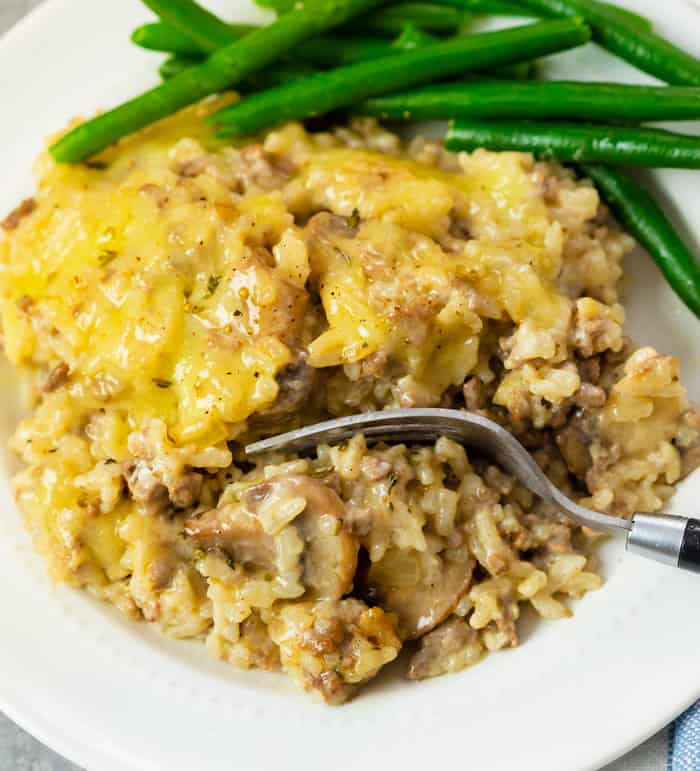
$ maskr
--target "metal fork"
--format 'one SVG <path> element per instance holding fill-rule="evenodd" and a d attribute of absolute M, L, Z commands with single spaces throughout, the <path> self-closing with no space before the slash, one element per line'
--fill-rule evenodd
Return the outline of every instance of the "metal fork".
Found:
<path fill-rule="evenodd" d="M 436 408 L 412 408 L 363 413 L 310 425 L 247 445 L 245 451 L 247 455 L 279 450 L 302 452 L 313 450 L 320 444 L 336 444 L 362 432 L 369 444 L 379 442 L 435 442 L 441 435 L 484 452 L 541 499 L 553 504 L 575 522 L 598 531 L 625 536 L 627 550 L 670 565 L 700 572 L 700 520 L 670 515 L 637 513 L 629 520 L 592 511 L 574 502 L 553 485 L 529 453 L 512 434 L 494 421 L 465 411 Z"/>

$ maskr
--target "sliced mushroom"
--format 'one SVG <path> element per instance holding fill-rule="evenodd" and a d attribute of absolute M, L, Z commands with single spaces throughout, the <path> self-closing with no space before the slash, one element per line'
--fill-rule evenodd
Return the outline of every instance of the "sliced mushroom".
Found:
<path fill-rule="evenodd" d="M 367 582 L 361 591 L 372 597 L 386 610 L 397 614 L 399 621 L 399 633 L 403 639 L 415 639 L 429 632 L 449 615 L 469 589 L 475 564 L 473 560 L 462 562 L 443 561 L 440 571 L 431 571 L 430 575 L 424 574 L 419 553 L 408 550 L 393 549 L 388 551 L 382 560 L 372 565 L 367 576 Z"/>
<path fill-rule="evenodd" d="M 185 531 L 202 548 L 223 550 L 237 562 L 277 572 L 282 552 L 282 533 L 287 528 L 294 528 L 303 543 L 300 559 L 304 585 L 310 597 L 338 599 L 351 590 L 357 562 L 358 541 L 342 527 L 345 510 L 343 502 L 334 491 L 319 480 L 300 475 L 272 478 L 248 489 L 242 503 L 226 505 L 186 522 Z"/>
<path fill-rule="evenodd" d="M 188 519 L 185 523 L 184 531 L 202 549 L 220 549 L 238 563 L 275 571 L 277 566 L 277 551 L 274 536 L 266 533 L 256 516 L 250 513 L 241 504 L 228 504 L 212 510 L 197 518 Z"/>
<path fill-rule="evenodd" d="M 312 512 L 306 512 L 296 523 L 307 545 L 304 555 L 304 584 L 315 597 L 337 599 L 351 591 L 357 562 L 358 541 L 341 527 L 341 521 L 332 519 L 326 514 L 319 516 Z"/>
<path fill-rule="evenodd" d="M 335 491 L 317 479 L 300 475 L 294 475 L 270 480 L 250 490 L 247 501 L 256 496 L 259 505 L 270 496 L 302 498 L 307 502 L 303 512 L 293 521 L 305 544 L 303 556 L 304 584 L 313 597 L 338 599 L 351 590 L 357 563 L 358 541 L 342 527 L 346 507 Z M 267 494 L 260 500 L 259 493 L 263 486 Z"/>

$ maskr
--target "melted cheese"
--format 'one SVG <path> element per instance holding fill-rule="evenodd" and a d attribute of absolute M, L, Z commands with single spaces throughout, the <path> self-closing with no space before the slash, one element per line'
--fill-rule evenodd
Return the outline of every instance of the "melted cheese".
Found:
<path fill-rule="evenodd" d="M 277 376 L 294 355 L 292 348 L 308 346 L 310 365 L 323 368 L 362 361 L 376 354 L 399 364 L 400 374 L 434 401 L 449 385 L 459 385 L 477 364 L 482 321 L 467 300 L 469 286 L 492 303 L 491 315 L 546 328 L 562 315 L 566 302 L 553 285 L 560 263 L 561 241 L 521 155 L 478 152 L 462 159 L 464 173 L 448 173 L 415 161 L 363 150 L 323 148 L 292 126 L 277 133 L 303 147 L 296 175 L 277 191 L 237 193 L 232 150 L 216 146 L 203 128 L 202 116 L 215 105 L 209 101 L 139 134 L 104 154 L 105 168 L 54 165 L 45 155 L 38 165 L 38 208 L 17 231 L 0 240 L 0 283 L 5 349 L 13 363 L 43 371 L 63 361 L 70 367 L 72 395 L 82 417 L 107 408 L 121 438 L 111 449 L 115 457 L 125 458 L 128 433 L 153 416 L 163 420 L 174 443 L 211 446 L 236 434 L 247 417 L 274 402 L 278 392 Z M 331 232 L 325 240 L 302 234 L 293 217 L 325 210 L 362 223 L 356 233 Z M 326 324 L 312 340 L 299 341 L 309 313 L 307 276 L 320 295 Z M 469 223 L 469 239 L 449 251 L 441 243 L 453 217 Z M 190 176 L 180 166 L 204 157 L 204 169 Z"/>
<path fill-rule="evenodd" d="M 492 300 L 499 313 L 519 322 L 529 317 L 535 326 L 545 330 L 564 314 L 569 301 L 559 294 L 554 283 L 561 261 L 561 240 L 519 154 L 479 152 L 464 158 L 464 174 L 448 173 L 417 162 L 360 150 L 338 149 L 309 155 L 303 169 L 302 179 L 309 209 L 327 209 L 346 218 L 355 214 L 365 222 L 355 237 L 337 235 L 330 247 L 316 249 L 311 257 L 312 271 L 320 277 L 320 291 L 329 329 L 310 345 L 310 363 L 315 366 L 329 366 L 358 361 L 380 350 L 404 364 L 412 380 L 425 388 L 432 399 L 450 385 L 459 385 L 476 364 L 481 321 L 465 302 L 464 282 Z M 468 220 L 471 238 L 458 253 L 447 253 L 434 241 L 447 231 L 451 215 Z M 443 309 L 434 315 L 422 340 L 415 337 L 414 315 L 422 306 L 424 319 L 430 316 L 431 299 Z"/>
<path fill-rule="evenodd" d="M 293 221 L 278 195 L 254 195 L 242 201 L 215 174 L 199 177 L 196 182 L 176 173 L 178 149 L 174 139 L 194 123 L 189 112 L 127 142 L 111 153 L 107 169 L 55 166 L 44 157 L 40 165 L 38 206 L 30 221 L 0 242 L 0 282 L 3 298 L 3 327 L 7 354 L 16 365 L 64 362 L 70 367 L 74 390 L 86 411 L 108 406 L 124 413 L 135 426 L 148 416 L 164 417 L 175 439 L 210 445 L 228 436 L 228 425 L 243 420 L 254 411 L 274 401 L 277 393 L 276 375 L 291 357 L 277 330 L 278 307 L 294 294 L 284 276 L 255 256 L 256 246 L 278 237 Z"/>

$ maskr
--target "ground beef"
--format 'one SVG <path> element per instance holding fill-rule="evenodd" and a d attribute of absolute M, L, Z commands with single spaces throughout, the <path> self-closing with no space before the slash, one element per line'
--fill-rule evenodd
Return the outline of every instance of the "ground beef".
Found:
<path fill-rule="evenodd" d="M 34 198 L 28 198 L 24 200 L 0 222 L 0 226 L 7 231 L 15 230 L 19 226 L 23 219 L 30 215 L 36 208 L 36 202 Z"/>

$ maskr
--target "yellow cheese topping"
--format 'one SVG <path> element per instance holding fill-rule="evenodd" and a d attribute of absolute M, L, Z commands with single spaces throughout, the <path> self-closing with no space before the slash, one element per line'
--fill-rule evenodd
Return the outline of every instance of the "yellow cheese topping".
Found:
<path fill-rule="evenodd" d="M 546 329 L 568 303 L 553 287 L 561 256 L 561 239 L 521 155 L 479 152 L 463 159 L 459 173 L 389 154 L 323 145 L 294 125 L 271 134 L 267 142 L 288 166 L 280 176 L 256 155 L 261 146 L 240 149 L 218 146 L 205 134 L 200 117 L 213 107 L 210 101 L 128 139 L 92 165 L 56 166 L 44 155 L 38 164 L 37 209 L 14 230 L 0 237 L 0 284 L 5 351 L 14 364 L 47 373 L 57 366 L 68 366 L 72 404 L 80 406 L 73 428 L 96 412 L 107 412 L 122 443 L 109 449 L 116 459 L 125 458 L 128 435 L 150 417 L 163 420 L 174 445 L 212 446 L 237 434 L 248 416 L 272 404 L 278 395 L 277 375 L 305 348 L 312 367 L 325 368 L 382 356 L 433 400 L 448 386 L 460 384 L 477 363 L 483 317 L 524 320 Z M 310 215 L 325 211 L 346 219 L 346 229 L 303 223 Z M 469 233 L 444 243 L 452 221 L 468 222 Z M 469 286 L 493 304 L 476 312 L 469 302 Z M 321 299 L 322 313 L 312 307 L 315 291 Z"/>
<path fill-rule="evenodd" d="M 481 320 L 468 306 L 465 283 L 494 300 L 494 316 L 505 314 L 516 322 L 529 318 L 544 330 L 561 316 L 562 306 L 569 303 L 553 286 L 561 261 L 561 235 L 558 224 L 552 223 L 541 196 L 536 194 L 521 155 L 479 152 L 463 160 L 464 173 L 449 173 L 419 162 L 360 150 L 338 149 L 312 154 L 303 166 L 302 181 L 311 210 L 326 209 L 349 218 L 357 216 L 362 223 L 356 235 L 340 237 L 311 251 L 312 273 L 319 276 L 320 293 L 330 329 L 310 344 L 310 364 L 323 367 L 358 361 L 381 350 L 402 362 L 411 379 L 421 382 L 436 399 L 449 385 L 459 385 L 476 364 Z M 449 252 L 439 242 L 453 216 L 469 221 L 469 240 L 461 243 L 458 252 Z M 414 321 L 421 308 L 431 323 L 417 340 Z"/>
<path fill-rule="evenodd" d="M 55 166 L 44 158 L 39 167 L 37 208 L 28 221 L 0 243 L 4 341 L 7 355 L 17 365 L 66 362 L 83 406 L 94 411 L 107 406 L 126 415 L 135 426 L 148 416 L 163 417 L 177 441 L 213 444 L 228 435 L 227 424 L 236 423 L 276 399 L 276 374 L 291 358 L 283 339 L 290 305 L 302 316 L 305 297 L 274 268 L 256 257 L 256 250 L 269 240 L 275 243 L 294 222 L 278 195 L 256 194 L 242 199 L 212 174 L 195 180 L 177 174 L 172 125 L 166 124 L 124 144 L 105 168 Z"/>

